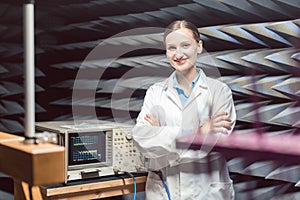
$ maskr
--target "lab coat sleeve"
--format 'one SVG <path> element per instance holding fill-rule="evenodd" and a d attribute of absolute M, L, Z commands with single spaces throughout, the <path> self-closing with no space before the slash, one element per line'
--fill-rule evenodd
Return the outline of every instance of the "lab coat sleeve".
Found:
<path fill-rule="evenodd" d="M 229 130 L 228 129 L 227 134 L 220 134 L 220 136 L 226 136 L 230 135 L 233 130 L 234 127 L 236 122 L 236 111 L 234 105 L 234 101 L 233 101 L 231 89 L 225 84 L 223 82 L 222 87 L 222 89 L 218 91 L 219 92 L 215 94 L 213 101 L 212 111 L 212 115 L 214 115 L 223 112 L 227 112 L 228 114 L 228 116 L 231 120 L 231 130 Z"/>
<path fill-rule="evenodd" d="M 181 132 L 181 128 L 174 126 L 164 126 L 166 125 L 158 126 L 153 126 L 147 121 L 144 118 L 146 114 L 152 114 L 155 110 L 160 109 L 159 102 L 159 98 L 161 94 L 162 89 L 157 86 L 151 86 L 147 91 L 141 111 L 137 119 L 137 122 L 133 129 L 133 138 L 137 146 L 144 156 L 153 159 L 160 160 L 164 160 L 168 162 L 162 165 L 167 165 L 171 162 L 175 160 L 179 157 L 178 153 L 176 149 L 175 142 L 176 137 L 178 137 Z"/>

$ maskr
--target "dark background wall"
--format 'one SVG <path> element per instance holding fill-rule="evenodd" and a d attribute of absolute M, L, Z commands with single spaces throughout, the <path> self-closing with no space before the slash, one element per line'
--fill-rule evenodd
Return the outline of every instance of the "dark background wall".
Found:
<path fill-rule="evenodd" d="M 187 19 L 199 27 L 206 52 L 198 57 L 198 65 L 211 76 L 215 76 L 228 84 L 232 90 L 238 116 L 236 133 L 246 135 L 254 131 L 272 135 L 298 135 L 300 124 L 300 110 L 299 103 L 300 79 L 299 62 L 300 0 L 157 0 L 153 1 L 139 0 L 52 0 L 50 1 L 37 1 L 35 5 L 36 85 L 36 121 L 71 120 L 75 117 L 79 119 L 92 119 L 95 112 L 97 118 L 125 122 L 134 121 L 140 110 L 146 89 L 153 83 L 169 75 L 173 71 L 165 58 L 161 40 L 162 31 L 171 21 L 179 19 Z M 24 111 L 22 13 L 22 1 L 1 0 L 0 6 L 0 131 L 23 135 L 24 129 Z M 287 164 L 286 159 L 275 160 L 264 153 L 260 159 L 252 155 L 237 155 L 231 157 L 228 162 L 235 185 L 238 199 L 284 199 L 300 198 L 299 187 L 294 187 L 300 179 L 300 166 L 295 162 Z M 295 159 L 287 155 L 287 159 Z"/>

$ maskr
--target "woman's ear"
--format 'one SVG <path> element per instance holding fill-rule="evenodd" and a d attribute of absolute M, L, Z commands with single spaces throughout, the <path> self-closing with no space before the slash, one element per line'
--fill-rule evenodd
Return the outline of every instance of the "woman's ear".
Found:
<path fill-rule="evenodd" d="M 203 45 L 202 40 L 201 39 L 197 44 L 198 46 L 197 53 L 201 54 L 200 53 L 202 52 L 203 48 L 202 44 Z"/>

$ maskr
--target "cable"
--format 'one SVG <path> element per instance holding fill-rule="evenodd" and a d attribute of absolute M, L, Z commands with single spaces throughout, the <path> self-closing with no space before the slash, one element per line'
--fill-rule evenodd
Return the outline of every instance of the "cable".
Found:
<path fill-rule="evenodd" d="M 162 172 L 160 171 L 152 171 L 155 173 L 159 176 L 166 191 L 168 198 L 168 200 L 171 200 L 171 197 L 170 192 L 166 183 L 164 179 L 163 180 Z"/>
<path fill-rule="evenodd" d="M 136 200 L 136 193 L 137 195 L 136 186 L 136 180 L 133 174 L 129 172 L 125 171 L 123 171 L 124 173 L 128 175 L 133 179 L 134 185 L 134 195 L 133 199 Z"/>
<path fill-rule="evenodd" d="M 168 196 L 168 199 L 171 200 L 171 196 L 169 190 L 165 181 L 163 180 L 165 179 L 161 179 L 164 187 Z"/>

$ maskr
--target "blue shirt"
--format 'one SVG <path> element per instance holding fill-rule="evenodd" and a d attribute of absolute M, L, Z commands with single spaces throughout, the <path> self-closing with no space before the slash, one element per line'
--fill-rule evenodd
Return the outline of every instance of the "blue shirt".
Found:
<path fill-rule="evenodd" d="M 186 102 L 189 97 L 190 96 L 188 96 L 185 94 L 183 89 L 181 88 L 180 87 L 177 80 L 176 74 L 174 74 L 173 80 L 174 78 L 173 87 L 176 89 L 182 104 L 182 106 L 184 106 Z M 198 71 L 198 74 L 192 82 L 192 83 L 191 87 L 193 91 L 193 87 L 194 88 L 196 84 L 199 79 L 200 75 L 200 71 Z"/>

